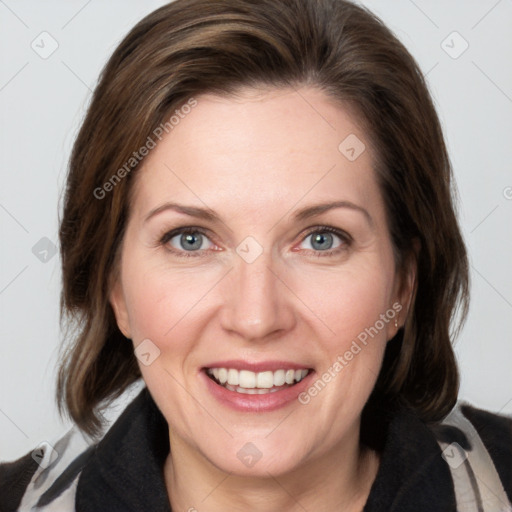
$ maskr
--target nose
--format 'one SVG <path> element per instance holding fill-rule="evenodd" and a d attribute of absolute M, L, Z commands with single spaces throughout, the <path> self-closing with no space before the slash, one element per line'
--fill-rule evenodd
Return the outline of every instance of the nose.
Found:
<path fill-rule="evenodd" d="M 292 329 L 296 322 L 293 306 L 293 299 L 292 294 L 283 281 L 284 276 L 280 276 L 278 270 L 269 257 L 263 254 L 256 261 L 249 263 L 238 257 L 233 269 L 227 277 L 224 288 L 224 296 L 221 317 L 221 324 L 224 329 L 249 341 L 266 341 Z"/>

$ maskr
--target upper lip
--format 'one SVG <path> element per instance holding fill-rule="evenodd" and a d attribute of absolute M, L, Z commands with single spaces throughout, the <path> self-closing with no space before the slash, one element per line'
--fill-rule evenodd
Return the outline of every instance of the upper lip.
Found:
<path fill-rule="evenodd" d="M 255 373 L 266 371 L 276 371 L 282 369 L 292 369 L 296 370 L 303 369 L 312 369 L 308 364 L 296 363 L 288 361 L 276 360 L 256 362 L 253 362 L 241 360 L 225 360 L 223 361 L 215 361 L 204 366 L 204 369 L 213 368 L 222 368 L 251 371 Z"/>

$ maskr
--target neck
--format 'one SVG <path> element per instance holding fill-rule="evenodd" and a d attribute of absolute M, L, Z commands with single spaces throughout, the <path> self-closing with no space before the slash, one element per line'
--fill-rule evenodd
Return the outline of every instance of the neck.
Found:
<path fill-rule="evenodd" d="M 379 457 L 377 453 L 365 447 L 359 445 L 359 441 L 351 446 L 340 446 L 321 457 L 306 460 L 300 467 L 283 474 L 253 477 L 235 475 L 221 470 L 210 462 L 185 441 L 173 435 L 171 439 L 171 449 L 164 468 L 164 474 L 172 510 L 196 512 L 218 512 L 228 510 L 250 510 L 256 512 L 265 512 L 269 510 L 281 510 L 289 512 L 301 512 L 308 510 L 324 511 L 341 510 L 349 512 L 362 512 L 379 467 Z"/>

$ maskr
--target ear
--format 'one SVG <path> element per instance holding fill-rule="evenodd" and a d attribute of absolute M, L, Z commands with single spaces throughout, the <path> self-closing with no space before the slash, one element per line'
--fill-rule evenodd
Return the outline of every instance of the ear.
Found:
<path fill-rule="evenodd" d="M 416 292 L 417 282 L 417 262 L 421 244 L 416 238 L 413 242 L 413 249 L 405 261 L 400 273 L 397 277 L 396 290 L 395 296 L 397 305 L 393 304 L 393 308 L 397 313 L 398 327 L 393 326 L 394 331 L 391 334 L 391 338 L 396 335 L 397 331 L 404 326 L 407 317 Z"/>
<path fill-rule="evenodd" d="M 126 301 L 120 279 L 116 278 L 113 282 L 110 288 L 109 301 L 113 309 L 118 327 L 125 337 L 131 339 L 131 331 L 127 306 Z"/>

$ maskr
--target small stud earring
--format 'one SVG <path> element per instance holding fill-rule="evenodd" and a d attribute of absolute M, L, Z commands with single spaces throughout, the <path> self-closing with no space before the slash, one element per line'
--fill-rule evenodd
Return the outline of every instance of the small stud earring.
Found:
<path fill-rule="evenodd" d="M 395 328 L 398 329 L 398 318 L 395 318 L 394 323 Z"/>

